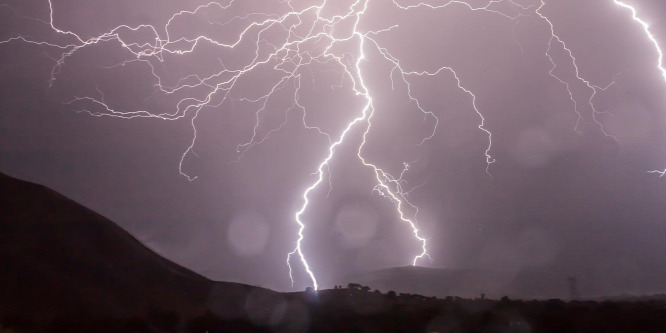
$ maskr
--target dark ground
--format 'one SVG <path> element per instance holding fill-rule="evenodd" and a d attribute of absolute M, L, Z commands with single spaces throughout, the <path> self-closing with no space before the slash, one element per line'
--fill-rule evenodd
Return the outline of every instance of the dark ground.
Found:
<path fill-rule="evenodd" d="M 154 312 L 147 315 L 127 318 L 108 318 L 77 316 L 60 317 L 44 322 L 36 322 L 24 317 L 2 317 L 2 332 L 186 332 L 190 333 L 245 332 L 488 332 L 666 332 L 666 300 L 662 299 L 605 302 L 552 300 L 540 301 L 463 299 L 455 297 L 443 299 L 428 298 L 417 295 L 393 295 L 353 289 L 338 289 L 313 292 L 284 294 L 282 305 L 271 309 L 263 315 L 248 313 L 244 316 L 232 319 L 225 319 L 223 314 L 214 314 L 210 311 L 191 318 L 186 318 L 173 311 Z"/>

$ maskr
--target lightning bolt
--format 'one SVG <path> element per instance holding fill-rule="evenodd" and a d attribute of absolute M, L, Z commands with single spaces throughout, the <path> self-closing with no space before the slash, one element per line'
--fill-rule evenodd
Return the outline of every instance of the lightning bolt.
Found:
<path fill-rule="evenodd" d="M 576 80 L 584 84 L 591 92 L 587 103 L 592 111 L 592 119 L 598 126 L 603 134 L 619 142 L 617 138 L 609 133 L 605 130 L 602 122 L 598 119 L 598 115 L 606 113 L 597 110 L 593 101 L 598 92 L 606 90 L 616 82 L 613 80 L 604 86 L 595 85 L 588 80 L 581 76 L 577 61 L 572 51 L 560 37 L 555 32 L 555 28 L 553 24 L 541 11 L 546 4 L 544 0 L 540 0 L 540 4 L 535 13 L 548 24 L 550 31 L 550 37 L 548 43 L 548 48 L 546 54 L 552 66 L 549 71 L 549 75 L 554 78 L 564 86 L 574 106 L 574 109 L 578 116 L 578 120 L 574 128 L 576 132 L 579 132 L 579 127 L 582 121 L 583 117 L 581 113 L 578 109 L 578 102 L 575 98 L 571 89 L 572 83 L 553 73 L 555 69 L 558 65 L 551 53 L 554 44 L 559 44 L 564 51 L 568 54 L 570 62 L 574 69 Z M 636 22 L 642 28 L 644 35 L 653 46 L 657 54 L 656 65 L 655 67 L 666 82 L 666 69 L 663 64 L 664 53 L 656 38 L 651 32 L 649 24 L 638 16 L 637 9 L 626 2 L 619 0 L 612 0 L 614 4 L 630 12 L 632 20 Z M 666 175 L 666 169 L 646 171 L 649 173 L 659 174 L 659 177 Z"/>
<path fill-rule="evenodd" d="M 664 56 L 663 51 L 654 35 L 651 32 L 649 24 L 643 20 L 638 16 L 636 8 L 630 5 L 625 2 L 617 0 L 613 0 L 614 3 L 622 8 L 629 10 L 631 14 L 632 19 L 641 26 L 646 38 L 651 42 L 654 47 L 657 54 L 657 59 L 656 66 L 657 70 L 661 73 L 663 79 L 666 81 L 666 69 L 663 65 L 663 58 Z M 662 170 L 655 170 L 647 171 L 648 173 L 652 173 L 659 174 L 659 177 L 663 177 L 666 173 L 666 169 Z"/>
<path fill-rule="evenodd" d="M 540 0 L 540 4 L 535 11 L 535 12 L 543 21 L 547 23 L 549 30 L 546 55 L 551 65 L 548 74 L 564 86 L 578 118 L 574 127 L 575 132 L 580 133 L 580 127 L 583 121 L 583 115 L 579 109 L 579 102 L 574 96 L 572 88 L 575 81 L 579 82 L 589 89 L 590 93 L 587 104 L 591 110 L 592 120 L 599 128 L 604 135 L 613 139 L 619 142 L 617 138 L 606 131 L 602 122 L 598 119 L 598 115 L 605 113 L 605 112 L 598 111 L 593 101 L 598 92 L 606 90 L 615 83 L 613 80 L 604 86 L 600 86 L 593 83 L 581 75 L 577 60 L 572 51 L 565 42 L 555 31 L 555 26 L 547 16 L 542 13 L 542 9 L 546 4 L 545 0 Z M 575 73 L 575 80 L 574 82 L 561 77 L 554 72 L 557 67 L 566 65 L 557 62 L 553 57 L 552 52 L 555 44 L 559 45 L 565 52 L 568 56 L 569 62 Z"/>
<path fill-rule="evenodd" d="M 657 40 L 650 30 L 649 24 L 640 18 L 638 17 L 636 8 L 622 1 L 616 0 L 612 0 L 615 4 L 630 11 L 633 20 L 641 26 L 646 37 L 653 45 L 658 56 L 657 58 L 656 67 L 663 77 L 664 81 L 666 81 L 666 69 L 663 65 L 663 52 Z"/>
<path fill-rule="evenodd" d="M 111 70 L 129 66 L 142 66 L 148 69 L 157 95 L 176 98 L 171 112 L 156 112 L 146 108 L 127 111 L 108 102 L 102 89 L 97 85 L 93 94 L 72 97 L 65 103 L 94 117 L 138 118 L 153 118 L 167 121 L 188 120 L 192 129 L 191 142 L 181 156 L 178 172 L 193 182 L 197 177 L 184 170 L 184 163 L 189 155 L 196 156 L 197 120 L 202 109 L 218 109 L 225 103 L 238 102 L 254 105 L 254 125 L 248 139 L 236 146 L 237 156 L 230 163 L 239 163 L 248 151 L 270 139 L 273 134 L 282 130 L 290 117 L 297 112 L 304 128 L 324 138 L 328 144 L 312 175 L 314 179 L 302 192 L 300 206 L 293 216 L 297 230 L 293 250 L 287 254 L 286 262 L 293 287 L 295 281 L 292 263 L 299 262 L 315 290 L 319 287 L 314 269 L 307 260 L 304 245 L 308 223 L 304 217 L 313 199 L 313 192 L 328 182 L 329 192 L 332 186 L 330 164 L 340 146 L 354 140 L 354 133 L 361 133 L 356 149 L 357 160 L 373 174 L 373 191 L 393 203 L 397 218 L 406 224 L 420 246 L 420 251 L 412 259 L 413 266 L 429 257 L 427 239 L 419 228 L 417 206 L 408 199 L 410 193 L 418 188 L 405 189 L 410 163 L 403 162 L 403 169 L 396 177 L 366 156 L 368 138 L 372 134 L 373 120 L 379 115 L 363 67 L 370 51 L 392 68 L 388 76 L 394 89 L 398 80 L 405 88 L 405 96 L 433 127 L 418 143 L 423 145 L 436 135 L 439 120 L 435 112 L 426 109 L 413 92 L 412 78 L 446 76 L 455 82 L 458 89 L 469 97 L 469 102 L 479 120 L 477 127 L 488 139 L 483 152 L 487 175 L 491 178 L 490 167 L 494 162 L 492 133 L 486 126 L 486 119 L 477 104 L 477 96 L 453 67 L 444 65 L 433 68 L 407 68 L 376 37 L 398 28 L 396 24 L 379 30 L 363 31 L 360 22 L 366 17 L 371 0 L 350 0 L 340 14 L 326 14 L 326 9 L 335 6 L 328 0 L 321 0 L 313 4 L 299 4 L 294 0 L 276 1 L 279 11 L 274 13 L 254 12 L 221 20 L 215 18 L 232 11 L 237 1 L 203 3 L 191 10 L 181 10 L 171 15 L 163 26 L 147 24 L 117 26 L 97 36 L 87 37 L 59 27 L 54 18 L 54 0 L 46 0 L 49 12 L 47 20 L 24 16 L 8 5 L 0 5 L 11 10 L 16 17 L 45 25 L 57 36 L 50 40 L 39 40 L 19 34 L 0 41 L 0 45 L 17 42 L 48 48 L 56 53 L 49 81 L 49 88 L 54 85 L 68 63 L 80 51 L 97 45 L 115 43 L 126 55 L 126 60 L 105 68 Z M 593 83 L 581 75 L 574 53 L 556 32 L 556 27 L 543 11 L 547 1 L 539 0 L 529 6 L 512 0 L 487 0 L 484 5 L 476 6 L 461 0 L 404 3 L 407 1 L 391 0 L 395 9 L 406 12 L 420 10 L 440 11 L 456 5 L 471 12 L 489 13 L 512 22 L 514 29 L 522 17 L 531 16 L 539 18 L 548 28 L 546 57 L 551 65 L 547 73 L 564 87 L 578 117 L 574 130 L 580 132 L 583 116 L 573 90 L 576 85 L 587 88 L 587 96 L 583 102 L 591 111 L 591 118 L 605 136 L 617 140 L 612 134 L 607 133 L 599 116 L 605 113 L 596 109 L 593 98 L 613 85 L 613 80 L 603 85 Z M 308 121 L 308 111 L 301 101 L 304 79 L 313 64 L 327 66 L 340 75 L 340 81 L 336 87 L 348 86 L 355 97 L 363 101 L 355 115 L 345 123 L 340 133 L 329 133 Z M 249 44 L 254 52 L 242 65 L 226 65 L 221 59 L 218 67 L 208 74 L 190 73 L 175 80 L 166 78 L 163 68 L 170 59 L 195 53 L 204 45 L 230 51 L 246 49 Z M 240 25 L 240 30 L 234 35 L 212 36 L 207 34 L 179 37 L 176 28 L 180 20 L 195 16 L 205 18 L 212 28 L 225 29 Z M 234 99 L 240 81 L 255 72 L 269 71 L 280 75 L 261 96 L 244 96 Z M 279 91 L 293 91 L 293 100 L 277 126 L 264 124 L 265 113 L 272 112 L 271 103 Z M 619 0 L 612 0 L 615 4 L 629 10 L 659 54 L 657 66 L 666 81 L 666 69 L 662 66 L 663 54 L 647 23 L 638 17 L 635 8 Z M 556 73 L 557 67 L 573 69 L 574 76 L 568 78 Z M 558 61 L 552 53 L 557 47 L 568 56 L 565 62 Z M 649 171 L 665 176 L 666 171 Z"/>

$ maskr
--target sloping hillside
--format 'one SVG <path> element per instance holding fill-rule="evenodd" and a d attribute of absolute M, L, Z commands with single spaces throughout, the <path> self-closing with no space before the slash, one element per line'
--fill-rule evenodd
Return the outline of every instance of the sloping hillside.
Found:
<path fill-rule="evenodd" d="M 48 188 L 0 174 L 0 314 L 27 314 L 31 316 L 76 315 L 138 315 L 154 310 L 173 310 L 179 313 L 200 313 L 206 309 L 235 316 L 243 316 L 246 298 L 250 293 L 271 294 L 269 290 L 233 283 L 213 282 L 156 254 L 111 221 Z"/>

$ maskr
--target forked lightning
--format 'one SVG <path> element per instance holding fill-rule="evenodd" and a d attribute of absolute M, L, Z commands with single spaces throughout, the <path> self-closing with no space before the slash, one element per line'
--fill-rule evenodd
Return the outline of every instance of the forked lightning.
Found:
<path fill-rule="evenodd" d="M 395 177 L 366 156 L 367 140 L 373 132 L 373 120 L 383 111 L 376 108 L 364 68 L 368 52 L 372 52 L 392 68 L 389 78 L 394 85 L 397 79 L 406 87 L 405 98 L 432 123 L 432 130 L 422 135 L 421 145 L 435 136 L 439 119 L 433 111 L 426 109 L 413 92 L 412 78 L 441 76 L 452 80 L 469 99 L 469 103 L 478 117 L 478 128 L 487 138 L 487 145 L 481 150 L 488 175 L 495 160 L 492 154 L 492 133 L 486 126 L 486 119 L 477 104 L 477 96 L 455 69 L 445 64 L 429 69 L 405 67 L 377 37 L 399 27 L 393 24 L 374 31 L 363 31 L 361 22 L 367 18 L 370 6 L 383 0 L 359 0 L 351 1 L 313 0 L 308 6 L 292 0 L 276 0 L 277 13 L 255 12 L 218 21 L 210 17 L 232 13 L 240 4 L 239 0 L 214 1 L 175 12 L 160 27 L 150 24 L 120 25 L 94 37 L 64 29 L 56 19 L 57 0 L 43 0 L 49 14 L 46 18 L 30 17 L 7 5 L 0 6 L 0 10 L 9 10 L 19 19 L 45 26 L 58 37 L 38 39 L 28 34 L 18 33 L 4 40 L 0 44 L 27 43 L 58 53 L 51 71 L 49 86 L 55 84 L 69 62 L 79 51 L 113 41 L 128 57 L 109 69 L 136 64 L 145 66 L 160 94 L 164 96 L 187 96 L 174 102 L 171 112 L 137 109 L 126 111 L 106 102 L 103 90 L 98 87 L 93 95 L 77 96 L 65 102 L 77 109 L 97 117 L 140 118 L 155 118 L 163 120 L 188 120 L 192 129 L 192 140 L 180 159 L 179 172 L 190 180 L 198 178 L 184 170 L 184 162 L 194 151 L 197 140 L 196 120 L 203 109 L 214 109 L 231 100 L 232 93 L 238 91 L 238 82 L 252 73 L 267 70 L 279 74 L 279 79 L 268 89 L 257 97 L 244 97 L 240 101 L 255 105 L 255 123 L 248 140 L 237 145 L 237 156 L 229 162 L 240 162 L 246 152 L 270 139 L 273 134 L 281 130 L 287 121 L 287 114 L 300 110 L 303 127 L 326 138 L 325 155 L 314 172 L 314 181 L 302 191 L 300 208 L 293 214 L 298 231 L 293 250 L 288 253 L 286 261 L 293 287 L 294 282 L 293 263 L 299 262 L 315 290 L 319 287 L 314 269 L 307 259 L 304 243 L 308 224 L 304 216 L 310 205 L 315 190 L 328 180 L 330 187 L 330 164 L 342 144 L 355 143 L 358 162 L 368 168 L 373 175 L 374 191 L 392 202 L 398 219 L 405 222 L 421 250 L 413 257 L 412 264 L 416 265 L 425 258 L 429 258 L 427 239 L 419 228 L 417 206 L 408 200 L 409 190 L 404 188 L 405 177 L 409 169 L 409 163 L 405 163 L 401 173 Z M 493 15 L 517 25 L 522 17 L 531 16 L 539 19 L 549 30 L 543 41 L 547 46 L 546 57 L 552 66 L 545 71 L 565 88 L 579 119 L 573 130 L 578 131 L 583 117 L 579 109 L 580 101 L 575 98 L 570 86 L 576 82 L 584 84 L 591 93 L 584 101 L 592 111 L 592 118 L 604 134 L 614 139 L 604 128 L 594 103 L 594 97 L 614 83 L 596 84 L 580 75 L 574 53 L 558 35 L 556 27 L 543 11 L 547 1 L 487 0 L 482 6 L 461 0 L 421 2 L 393 0 L 389 5 L 403 12 L 422 10 L 441 11 L 454 7 L 468 11 L 473 15 L 479 12 Z M 349 98 L 360 98 L 363 102 L 337 136 L 309 123 L 306 109 L 301 102 L 303 76 L 313 64 L 323 65 L 340 74 L 340 86 L 346 85 L 354 95 Z M 241 65 L 230 65 L 220 61 L 219 66 L 205 75 L 194 73 L 185 75 L 174 84 L 169 85 L 159 68 L 167 57 L 183 56 L 199 52 L 203 45 L 227 51 L 246 49 L 249 43 L 254 50 L 253 55 Z M 237 25 L 242 27 L 233 38 L 211 34 L 177 37 L 179 20 L 198 16 L 216 28 Z M 666 81 L 666 69 L 662 66 L 663 54 L 647 23 L 638 17 L 636 9 L 623 1 L 608 0 L 628 10 L 657 50 L 657 67 Z M 287 110 L 272 109 L 271 100 L 282 89 L 293 89 L 293 101 Z M 281 112 L 285 114 L 283 122 L 264 131 L 260 130 L 266 112 Z M 556 75 L 554 71 L 557 66 L 573 66 L 576 76 L 568 78 Z M 557 61 L 551 52 L 558 47 L 568 55 L 567 62 Z M 340 14 L 325 14 L 333 7 Z M 355 142 L 352 133 L 361 133 L 361 137 Z M 650 171 L 665 176 L 666 171 Z M 340 3 L 346 3 L 343 9 L 339 10 Z"/>

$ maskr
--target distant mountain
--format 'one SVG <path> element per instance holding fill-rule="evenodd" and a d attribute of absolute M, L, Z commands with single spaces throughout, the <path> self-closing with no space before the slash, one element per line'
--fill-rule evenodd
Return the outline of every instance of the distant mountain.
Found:
<path fill-rule="evenodd" d="M 7 315 L 12 314 L 36 316 L 75 315 L 97 315 L 112 316 L 139 315 L 156 310 L 172 310 L 182 314 L 202 312 L 207 309 L 228 317 L 243 316 L 246 310 L 248 297 L 255 299 L 265 299 L 277 293 L 265 289 L 234 283 L 214 282 L 159 256 L 111 221 L 56 192 L 43 186 L 15 179 L 0 173 L 0 314 Z"/>
<path fill-rule="evenodd" d="M 518 271 L 494 271 L 441 269 L 410 266 L 385 269 L 339 279 L 339 284 L 345 285 L 351 282 L 369 286 L 373 289 L 378 289 L 384 292 L 391 291 L 441 297 L 456 296 L 470 298 L 479 297 L 484 294 L 488 297 L 497 299 L 506 296 L 513 298 L 535 299 L 562 298 L 568 298 L 567 275 L 549 272 L 543 269 L 526 269 Z"/>

